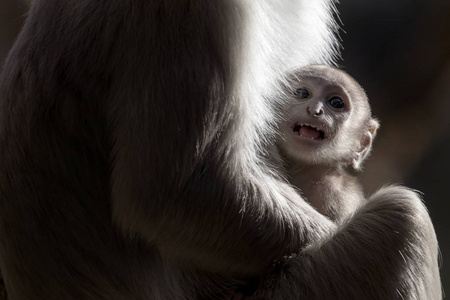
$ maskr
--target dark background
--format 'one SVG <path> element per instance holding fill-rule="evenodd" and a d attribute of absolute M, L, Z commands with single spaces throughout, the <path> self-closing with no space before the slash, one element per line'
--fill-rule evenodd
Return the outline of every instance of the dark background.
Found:
<path fill-rule="evenodd" d="M 436 229 L 443 260 L 441 278 L 445 291 L 450 292 L 450 245 L 450 0 L 378 0 L 374 1 L 342 0 L 338 7 L 343 25 L 341 35 L 343 47 L 342 59 L 338 64 L 357 79 L 365 89 L 370 99 L 374 115 L 380 119 L 381 127 L 375 142 L 372 156 L 366 164 L 362 179 L 367 192 L 372 192 L 384 184 L 400 182 L 414 189 L 421 191 Z"/>
<path fill-rule="evenodd" d="M 374 114 L 381 120 L 381 128 L 375 141 L 373 154 L 365 166 L 365 171 L 361 175 L 366 190 L 369 194 L 384 184 L 399 182 L 424 193 L 424 199 L 436 228 L 444 263 L 440 273 L 445 290 L 450 294 L 450 267 L 446 262 L 450 255 L 450 150 L 450 0 L 375 0 L 371 1 L 351 0 L 342 0 L 338 7 L 342 28 L 340 32 L 343 48 L 339 65 L 357 79 L 368 92 Z M 26 0 L 0 0 L 0 63 L 2 64 L 24 20 L 27 7 Z"/>

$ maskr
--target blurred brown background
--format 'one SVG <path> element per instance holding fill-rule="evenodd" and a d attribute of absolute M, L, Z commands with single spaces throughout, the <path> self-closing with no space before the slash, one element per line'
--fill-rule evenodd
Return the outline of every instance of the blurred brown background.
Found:
<path fill-rule="evenodd" d="M 423 192 L 425 201 L 434 222 L 439 241 L 444 263 L 441 273 L 442 282 L 446 291 L 450 294 L 450 266 L 446 263 L 450 258 L 450 0 L 376 0 L 371 1 L 351 0 L 342 0 L 338 7 L 343 25 L 343 29 L 340 34 L 344 48 L 342 54 L 343 59 L 339 63 L 341 67 L 355 77 L 367 91 L 375 114 L 381 121 L 382 125 L 376 140 L 372 157 L 366 164 L 365 171 L 362 175 L 367 192 L 372 192 L 383 184 L 399 182 Z M 27 7 L 27 0 L 0 0 L 0 63 L 2 64 L 24 20 Z"/>

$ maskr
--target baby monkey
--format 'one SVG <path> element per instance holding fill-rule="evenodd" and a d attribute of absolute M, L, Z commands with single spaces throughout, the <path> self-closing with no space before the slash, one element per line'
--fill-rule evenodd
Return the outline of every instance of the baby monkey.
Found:
<path fill-rule="evenodd" d="M 366 94 L 360 85 L 344 71 L 334 68 L 321 65 L 313 65 L 296 70 L 289 78 L 286 92 L 288 99 L 285 106 L 281 109 L 283 116 L 282 121 L 278 124 L 280 135 L 277 144 L 289 182 L 299 188 L 307 201 L 321 213 L 338 222 L 354 212 L 365 198 L 362 188 L 356 177 L 356 171 L 361 170 L 361 164 L 370 153 L 373 140 L 379 125 L 378 121 L 371 116 L 371 111 Z"/>
<path fill-rule="evenodd" d="M 379 125 L 378 121 L 371 116 L 371 111 L 366 94 L 360 85 L 344 71 L 322 65 L 312 65 L 295 70 L 288 78 L 285 93 L 287 100 L 275 110 L 281 113 L 282 119 L 278 124 L 278 130 L 280 134 L 276 143 L 279 152 L 268 151 L 272 161 L 287 177 L 291 184 L 299 188 L 306 200 L 319 212 L 336 222 L 340 222 L 355 211 L 365 199 L 362 187 L 356 177 L 356 171 L 361 170 L 361 164 L 370 153 L 373 140 Z M 252 298 L 237 290 L 231 290 L 229 295 L 222 298 L 228 300 L 248 300 Z"/>
<path fill-rule="evenodd" d="M 268 151 L 272 161 L 287 177 L 291 184 L 299 188 L 306 200 L 319 212 L 336 222 L 340 222 L 353 213 L 365 199 L 362 187 L 356 177 L 356 172 L 361 170 L 361 164 L 370 153 L 373 140 L 379 127 L 378 121 L 371 116 L 371 111 L 366 94 L 360 85 L 344 71 L 334 68 L 321 65 L 312 65 L 295 70 L 288 78 L 285 93 L 287 98 L 280 107 L 275 108 L 283 116 L 278 124 L 279 137 L 276 143 L 279 152 Z M 246 300 L 251 298 L 244 293 L 233 290 L 223 299 L 232 300 Z"/>

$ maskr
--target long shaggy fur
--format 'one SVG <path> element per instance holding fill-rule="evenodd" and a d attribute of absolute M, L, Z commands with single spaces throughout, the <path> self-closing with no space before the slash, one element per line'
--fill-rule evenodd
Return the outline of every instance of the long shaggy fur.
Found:
<path fill-rule="evenodd" d="M 7 60 L 0 81 L 0 264 L 10 299 L 216 299 L 237 285 L 261 280 L 257 295 L 265 299 L 323 299 L 323 295 L 340 299 L 356 298 L 373 290 L 391 300 L 401 296 L 391 288 L 395 281 L 405 299 L 424 299 L 424 293 L 432 291 L 426 299 L 439 299 L 440 291 L 435 265 L 437 247 L 433 229 L 427 214 L 413 193 L 397 188 L 392 196 L 377 197 L 346 227 L 335 233 L 335 225 L 304 202 L 292 188 L 277 178 L 260 156 L 262 143 L 270 141 L 269 126 L 276 121 L 268 103 L 278 91 L 274 84 L 285 71 L 299 65 L 329 62 L 333 57 L 334 41 L 331 2 L 323 0 L 252 1 L 226 0 L 34 0 L 26 24 Z M 279 272 L 270 272 L 273 261 L 287 254 L 300 253 L 299 259 L 287 260 Z M 356 261 L 344 260 L 346 268 L 338 263 L 344 256 Z M 399 260 L 399 253 L 406 253 L 406 260 Z M 424 227 L 415 224 L 419 218 Z M 401 209 L 408 212 L 398 217 Z"/>

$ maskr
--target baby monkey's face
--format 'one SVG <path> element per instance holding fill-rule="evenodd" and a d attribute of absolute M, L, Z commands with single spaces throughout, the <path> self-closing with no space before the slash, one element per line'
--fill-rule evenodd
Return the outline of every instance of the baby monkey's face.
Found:
<path fill-rule="evenodd" d="M 350 162 L 354 158 L 353 154 L 360 146 L 363 125 L 362 123 L 363 115 L 367 115 L 369 110 L 365 94 L 359 95 L 353 87 L 355 83 L 338 70 L 327 68 L 319 70 L 318 74 L 302 73 L 295 74 L 290 85 L 286 91 L 287 98 L 286 105 L 283 109 L 283 120 L 280 124 L 281 139 L 278 143 L 284 153 L 289 157 L 306 164 L 329 164 Z"/>
<path fill-rule="evenodd" d="M 344 89 L 337 85 L 325 81 L 319 78 L 305 78 L 294 90 L 289 92 L 290 101 L 286 116 L 290 128 L 295 138 L 295 142 L 306 147 L 323 147 L 335 137 L 336 132 L 350 115 L 351 107 L 350 99 Z"/>

